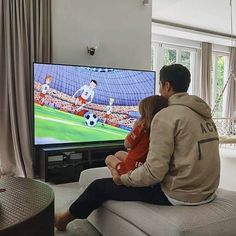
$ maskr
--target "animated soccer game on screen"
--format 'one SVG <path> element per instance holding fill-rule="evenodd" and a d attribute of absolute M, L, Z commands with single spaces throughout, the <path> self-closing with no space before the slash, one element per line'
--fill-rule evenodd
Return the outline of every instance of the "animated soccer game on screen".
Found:
<path fill-rule="evenodd" d="M 138 105 L 141 99 L 154 94 L 155 86 L 155 72 L 150 71 L 104 68 L 64 65 L 34 63 L 34 118 L 35 144 L 38 145 L 64 143 L 70 143 L 123 140 L 132 128 L 136 120 L 139 118 Z"/>

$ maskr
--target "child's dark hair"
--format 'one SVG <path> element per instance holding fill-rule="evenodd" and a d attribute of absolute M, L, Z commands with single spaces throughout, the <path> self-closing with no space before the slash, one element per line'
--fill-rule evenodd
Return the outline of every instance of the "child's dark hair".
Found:
<path fill-rule="evenodd" d="M 144 125 L 144 127 L 148 132 L 150 129 L 151 123 L 153 118 L 157 112 L 158 112 L 162 109 L 168 106 L 168 99 L 162 96 L 156 95 L 151 96 L 147 97 L 140 101 L 139 107 L 139 111 L 141 115 L 140 120 Z"/>
<path fill-rule="evenodd" d="M 180 64 L 173 64 L 171 65 L 165 66 L 164 65 L 160 71 L 160 81 L 163 85 L 165 82 L 169 82 L 175 92 L 187 92 L 191 79 L 191 75 L 188 69 L 184 66 Z"/>

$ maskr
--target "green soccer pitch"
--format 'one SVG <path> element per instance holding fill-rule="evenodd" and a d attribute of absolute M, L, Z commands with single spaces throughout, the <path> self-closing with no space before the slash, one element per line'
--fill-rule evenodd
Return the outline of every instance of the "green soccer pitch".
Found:
<path fill-rule="evenodd" d="M 35 144 L 41 144 L 64 143 L 81 142 L 102 141 L 123 140 L 128 133 L 128 131 L 115 127 L 108 125 L 102 126 L 101 122 L 99 122 L 93 127 L 89 127 L 86 125 L 84 117 L 82 117 L 55 109 L 46 106 L 42 106 L 35 103 L 34 105 L 35 140 Z"/>

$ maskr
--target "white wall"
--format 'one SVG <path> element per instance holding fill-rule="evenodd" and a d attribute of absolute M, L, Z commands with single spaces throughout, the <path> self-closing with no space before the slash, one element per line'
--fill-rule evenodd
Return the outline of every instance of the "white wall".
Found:
<path fill-rule="evenodd" d="M 151 63 L 151 5 L 143 6 L 143 0 L 52 0 L 53 60 L 54 63 L 62 63 L 103 66 L 127 68 L 150 69 Z M 90 40 L 99 42 L 99 46 L 94 56 L 88 55 L 86 47 Z"/>

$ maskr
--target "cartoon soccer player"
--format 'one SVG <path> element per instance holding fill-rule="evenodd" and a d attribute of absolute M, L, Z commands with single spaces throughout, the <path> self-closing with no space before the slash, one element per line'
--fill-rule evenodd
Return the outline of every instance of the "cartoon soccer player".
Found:
<path fill-rule="evenodd" d="M 97 84 L 98 83 L 94 80 L 91 80 L 89 85 L 84 85 L 80 88 L 74 93 L 73 98 L 75 98 L 75 105 L 80 105 L 77 110 L 78 111 L 82 110 L 85 105 L 91 103 L 94 97 L 94 89 L 96 88 Z M 79 92 L 82 91 L 81 95 L 77 97 L 76 96 L 78 92 Z M 90 96 L 90 101 L 86 101 L 89 99 Z"/>
<path fill-rule="evenodd" d="M 45 97 L 47 92 L 50 88 L 49 86 L 52 81 L 53 77 L 52 79 L 52 76 L 48 75 L 46 75 L 44 82 L 44 83 L 41 87 L 41 91 L 39 95 L 40 106 L 41 105 L 43 106 L 45 102 Z"/>
<path fill-rule="evenodd" d="M 109 104 L 110 105 L 106 106 L 106 113 L 103 119 L 103 124 L 102 122 L 103 127 L 105 123 L 107 123 L 111 116 L 111 114 L 113 109 L 112 105 L 113 105 L 115 99 L 112 97 L 110 97 L 109 100 Z"/>

